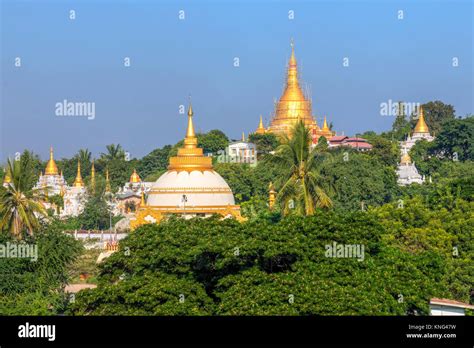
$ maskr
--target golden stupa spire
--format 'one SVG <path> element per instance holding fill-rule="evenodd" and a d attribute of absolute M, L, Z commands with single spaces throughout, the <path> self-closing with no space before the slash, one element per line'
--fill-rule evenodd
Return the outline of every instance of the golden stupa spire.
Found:
<path fill-rule="evenodd" d="M 327 119 L 325 115 L 322 129 L 324 131 L 330 131 L 329 126 L 328 128 Z"/>
<path fill-rule="evenodd" d="M 420 104 L 418 113 L 419 118 L 414 130 L 414 133 L 428 133 L 429 135 L 429 129 L 426 123 L 424 118 L 423 109 L 421 105 Z"/>
<path fill-rule="evenodd" d="M 78 161 L 77 170 L 77 174 L 75 180 L 73 184 L 73 187 L 84 187 L 84 185 L 81 174 L 81 167 L 79 159 Z"/>
<path fill-rule="evenodd" d="M 193 121 L 193 114 L 192 105 L 190 101 L 189 105 L 188 114 L 187 112 L 188 118 L 188 122 L 187 127 L 186 136 L 184 140 L 184 147 L 188 149 L 192 149 L 197 148 L 197 139 L 194 128 Z"/>
<path fill-rule="evenodd" d="M 91 179 L 90 183 L 92 188 L 92 192 L 95 192 L 95 171 L 94 160 L 92 160 L 91 173 Z"/>
<path fill-rule="evenodd" d="M 245 142 L 245 134 L 246 133 L 242 132 L 242 136 L 241 141 L 244 142 Z"/>
<path fill-rule="evenodd" d="M 260 115 L 260 119 L 258 127 L 256 131 L 254 132 L 257 134 L 263 134 L 265 133 L 265 129 L 263 123 L 262 115 Z"/>
<path fill-rule="evenodd" d="M 294 45 L 293 38 L 291 41 L 291 53 L 287 74 L 287 88 L 290 86 L 298 87 L 299 90 L 298 78 L 297 63 L 295 55 Z"/>
<path fill-rule="evenodd" d="M 194 130 L 193 119 L 193 112 L 191 103 L 190 101 L 188 112 L 188 121 L 186 134 L 183 147 L 178 149 L 178 155 L 170 158 L 168 169 L 180 171 L 183 170 L 189 171 L 198 170 L 204 171 L 205 170 L 212 170 L 212 158 L 203 155 L 203 149 L 196 146 L 198 145 L 197 138 Z"/>
<path fill-rule="evenodd" d="M 106 169 L 106 181 L 105 192 L 111 192 L 111 187 L 109 177 L 109 172 L 107 167 Z"/>
<path fill-rule="evenodd" d="M 56 164 L 54 160 L 53 148 L 51 145 L 50 150 L 50 157 L 48 162 L 47 163 L 45 171 L 45 175 L 58 175 L 58 169 Z"/>

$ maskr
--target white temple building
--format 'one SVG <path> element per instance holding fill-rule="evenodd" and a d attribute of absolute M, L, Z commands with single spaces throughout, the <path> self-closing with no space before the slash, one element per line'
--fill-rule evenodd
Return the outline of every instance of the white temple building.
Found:
<path fill-rule="evenodd" d="M 401 158 L 397 171 L 397 177 L 398 175 L 397 183 L 402 186 L 409 185 L 415 183 L 421 184 L 424 182 L 424 178 L 419 174 L 416 168 L 414 162 L 413 164 L 409 155 L 406 151 Z"/>

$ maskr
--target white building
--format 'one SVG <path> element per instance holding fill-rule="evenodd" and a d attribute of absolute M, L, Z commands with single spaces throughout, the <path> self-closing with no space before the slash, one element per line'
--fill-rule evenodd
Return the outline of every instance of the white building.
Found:
<path fill-rule="evenodd" d="M 465 316 L 465 309 L 469 309 L 474 310 L 474 305 L 467 304 L 462 302 L 447 299 L 433 298 L 430 301 L 430 315 L 435 316 Z"/>
<path fill-rule="evenodd" d="M 242 134 L 242 140 L 240 141 L 233 142 L 229 144 L 226 150 L 226 162 L 237 163 L 241 163 L 256 164 L 257 160 L 257 151 L 256 144 L 245 141 L 245 136 L 246 135 Z"/>

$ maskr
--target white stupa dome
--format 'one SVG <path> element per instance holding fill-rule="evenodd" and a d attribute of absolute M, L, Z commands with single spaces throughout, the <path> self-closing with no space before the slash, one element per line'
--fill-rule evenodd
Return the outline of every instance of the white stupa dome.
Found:
<path fill-rule="evenodd" d="M 170 170 L 163 174 L 152 187 L 149 193 L 147 201 L 147 206 L 160 207 L 174 207 L 178 206 L 195 207 L 203 206 L 207 207 L 212 206 L 226 206 L 235 204 L 234 196 L 230 188 L 226 182 L 218 173 L 213 170 L 208 170 L 180 171 Z"/>

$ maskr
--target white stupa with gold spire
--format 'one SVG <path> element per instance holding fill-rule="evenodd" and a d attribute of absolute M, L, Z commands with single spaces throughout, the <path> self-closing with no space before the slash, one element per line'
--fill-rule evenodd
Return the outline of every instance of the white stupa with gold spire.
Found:
<path fill-rule="evenodd" d="M 414 146 L 416 142 L 423 139 L 429 142 L 433 141 L 435 138 L 431 135 L 427 124 L 424 117 L 424 112 L 421 104 L 418 108 L 418 120 L 412 134 L 407 137 L 406 141 L 401 142 L 401 146 L 402 150 L 405 149 L 410 150 Z"/>
<path fill-rule="evenodd" d="M 411 184 L 416 183 L 420 184 L 424 182 L 424 178 L 419 174 L 417 169 L 415 165 L 412 161 L 406 149 L 404 149 L 401 158 L 400 162 L 397 169 L 397 177 L 398 175 L 397 183 L 402 186 Z"/>
<path fill-rule="evenodd" d="M 41 172 L 39 178 L 34 188 L 44 190 L 46 195 L 59 195 L 63 192 L 67 184 L 62 174 L 60 174 L 58 168 L 54 159 L 54 153 L 52 145 L 50 148 L 50 153 L 48 161 L 43 175 Z"/>
<path fill-rule="evenodd" d="M 183 147 L 179 149 L 177 155 L 169 159 L 168 171 L 163 174 L 154 184 L 148 194 L 145 205 L 138 209 L 135 218 L 131 220 L 130 225 L 132 229 L 143 224 L 152 223 L 158 223 L 168 215 L 178 215 L 187 218 L 198 216 L 206 217 L 214 214 L 218 214 L 224 217 L 234 217 L 241 220 L 240 207 L 236 205 L 232 191 L 226 182 L 213 168 L 211 157 L 204 156 L 203 149 L 198 147 L 198 143 L 193 124 L 193 112 L 191 104 L 188 111 L 188 121 L 186 134 Z"/>
<path fill-rule="evenodd" d="M 82 178 L 81 167 L 80 161 L 78 159 L 77 167 L 76 178 L 71 186 L 66 187 L 63 197 L 64 207 L 60 215 L 61 217 L 74 216 L 78 216 L 83 210 L 85 205 L 86 199 L 86 188 L 84 182 Z"/>

